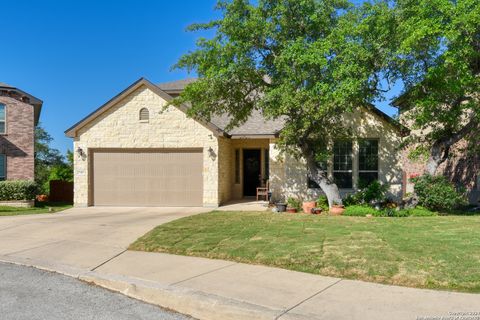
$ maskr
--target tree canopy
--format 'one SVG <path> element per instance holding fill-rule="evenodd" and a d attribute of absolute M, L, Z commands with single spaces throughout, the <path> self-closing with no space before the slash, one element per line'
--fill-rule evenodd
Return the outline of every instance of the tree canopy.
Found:
<path fill-rule="evenodd" d="M 480 0 L 399 0 L 392 3 L 392 11 L 396 19 L 395 38 L 397 50 L 390 56 L 391 68 L 396 73 L 396 77 L 404 82 L 406 91 L 400 102 L 410 108 L 406 115 L 415 130 L 421 133 L 410 137 L 410 142 L 417 143 L 418 147 L 426 150 L 429 158 L 426 168 L 428 173 L 435 174 L 438 167 L 449 155 L 450 147 L 463 138 L 474 140 L 479 139 L 480 107 L 478 94 L 480 90 Z"/>
<path fill-rule="evenodd" d="M 328 144 L 332 138 L 347 134 L 348 130 L 343 126 L 342 115 L 374 100 L 381 94 L 382 87 L 380 71 L 385 69 L 383 56 L 385 48 L 389 48 L 390 27 L 394 26 L 386 3 L 367 5 L 361 10 L 345 0 L 318 1 L 314 0 L 260 0 L 255 5 L 246 0 L 218 1 L 217 9 L 222 12 L 222 18 L 208 23 L 192 25 L 189 30 L 214 29 L 215 35 L 212 39 L 200 38 L 197 42 L 197 49 L 183 56 L 175 67 L 197 72 L 199 80 L 190 84 L 172 104 L 191 103 L 190 116 L 209 120 L 212 115 L 229 114 L 231 118 L 230 128 L 247 120 L 253 110 L 260 110 L 267 119 L 282 119 L 286 124 L 280 134 L 279 147 L 307 160 L 310 178 L 316 182 L 328 196 L 330 204 L 341 201 L 337 188 L 318 163 L 328 156 Z"/>
<path fill-rule="evenodd" d="M 431 155 L 426 170 L 435 173 L 437 167 L 448 155 L 450 147 L 461 139 L 478 136 L 480 120 L 478 99 L 480 59 L 480 0 L 402 0 L 367 2 L 355 5 L 347 0 L 259 0 L 254 3 L 247 0 L 218 1 L 216 8 L 221 11 L 221 18 L 207 23 L 190 25 L 190 31 L 213 30 L 213 38 L 198 38 L 196 50 L 184 55 L 175 66 L 198 73 L 199 80 L 189 85 L 173 104 L 190 103 L 190 116 L 209 120 L 212 115 L 228 114 L 231 118 L 230 128 L 247 120 L 253 110 L 260 110 L 267 119 L 280 119 L 285 122 L 278 145 L 281 149 L 306 160 L 310 178 L 316 182 L 327 195 L 330 204 L 341 201 L 337 186 L 327 176 L 322 163 L 329 155 L 329 143 L 335 139 L 349 134 L 342 121 L 344 115 L 384 97 L 393 84 L 399 81 L 404 84 L 403 103 L 412 107 L 408 115 L 414 129 L 420 129 L 422 135 L 410 137 L 410 142 L 419 143 Z"/>

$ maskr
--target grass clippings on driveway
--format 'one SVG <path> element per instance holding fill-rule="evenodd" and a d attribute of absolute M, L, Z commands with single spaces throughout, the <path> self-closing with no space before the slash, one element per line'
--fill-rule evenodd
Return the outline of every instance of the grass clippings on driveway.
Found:
<path fill-rule="evenodd" d="M 130 246 L 131 250 L 158 252 L 222 259 L 272 266 L 316 274 L 405 286 L 473 292 L 480 292 L 480 216 L 413 217 L 401 218 L 330 217 L 299 214 L 277 214 L 266 212 L 211 212 L 181 219 L 159 226 L 139 239 Z"/>
<path fill-rule="evenodd" d="M 23 215 L 38 214 L 51 213 L 55 213 L 71 208 L 72 206 L 71 204 L 59 203 L 41 203 L 32 208 L 22 208 L 14 207 L 0 206 L 0 216 L 10 216 Z"/>

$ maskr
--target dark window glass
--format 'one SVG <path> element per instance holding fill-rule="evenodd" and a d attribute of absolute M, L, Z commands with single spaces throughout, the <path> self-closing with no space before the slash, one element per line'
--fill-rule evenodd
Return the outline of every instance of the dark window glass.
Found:
<path fill-rule="evenodd" d="M 6 107 L 4 104 L 0 104 L 0 134 L 5 134 L 6 132 Z"/>
<path fill-rule="evenodd" d="M 6 155 L 4 154 L 0 154 L 0 181 L 6 180 Z"/>
<path fill-rule="evenodd" d="M 264 176 L 267 181 L 269 178 L 269 150 L 267 149 L 266 148 L 264 154 L 265 160 L 264 158 L 265 166 L 265 171 Z"/>
<path fill-rule="evenodd" d="M 237 149 L 235 151 L 235 183 L 238 184 L 240 183 L 240 151 L 241 150 Z"/>
<path fill-rule="evenodd" d="M 352 169 L 352 141 L 336 141 L 334 145 L 333 175 L 334 175 L 335 182 L 339 188 L 353 188 Z"/>
<path fill-rule="evenodd" d="M 374 181 L 378 179 L 378 140 L 372 139 L 365 139 L 359 141 L 359 188 L 363 188 L 367 186 Z"/>

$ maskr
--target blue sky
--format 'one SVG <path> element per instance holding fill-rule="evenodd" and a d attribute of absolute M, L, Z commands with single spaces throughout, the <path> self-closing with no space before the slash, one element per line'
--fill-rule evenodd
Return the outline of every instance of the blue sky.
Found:
<path fill-rule="evenodd" d="M 181 71 L 171 71 L 171 67 L 183 53 L 193 49 L 197 34 L 184 31 L 190 23 L 209 21 L 219 14 L 213 10 L 216 0 L 189 0 L 175 1 L 157 0 L 79 1 L 56 1 L 52 0 L 34 1 L 17 0 L 13 1 L 0 0 L 2 11 L 0 22 L 3 40 L 0 52 L 0 81 L 20 88 L 45 101 L 40 121 L 54 139 L 52 146 L 64 152 L 72 147 L 72 141 L 64 136 L 64 131 L 73 124 L 114 96 L 140 77 L 145 77 L 154 82 L 161 82 L 185 78 L 187 74 Z M 378 103 L 379 108 L 391 115 L 396 110 L 388 106 L 388 102 Z"/>

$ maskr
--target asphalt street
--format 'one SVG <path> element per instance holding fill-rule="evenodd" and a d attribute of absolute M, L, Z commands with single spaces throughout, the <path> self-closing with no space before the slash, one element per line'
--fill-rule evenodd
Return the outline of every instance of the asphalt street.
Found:
<path fill-rule="evenodd" d="M 185 320 L 191 318 L 159 308 L 95 286 L 90 285 L 69 277 L 28 267 L 0 263 L 0 319 L 5 320 L 74 320 L 85 320 L 90 319 L 97 320 L 131 320 L 135 319 L 150 320 Z"/>

